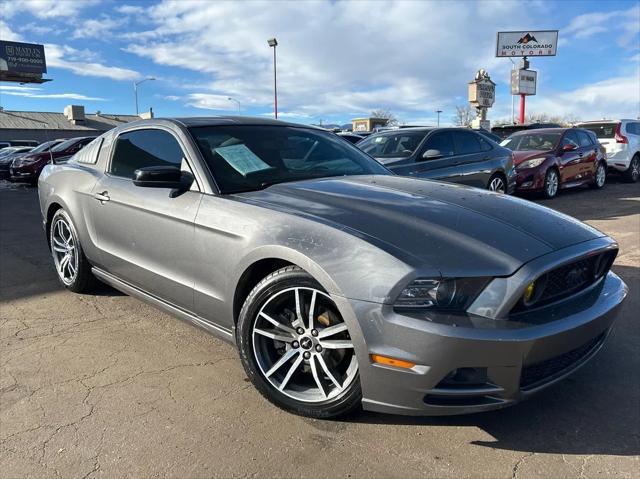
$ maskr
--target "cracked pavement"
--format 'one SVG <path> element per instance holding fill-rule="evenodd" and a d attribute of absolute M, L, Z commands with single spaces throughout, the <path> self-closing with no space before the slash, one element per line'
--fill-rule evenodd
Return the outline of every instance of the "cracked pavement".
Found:
<path fill-rule="evenodd" d="M 409 418 L 364 413 L 339 421 L 319 421 L 293 416 L 277 409 L 259 396 L 247 381 L 233 347 L 146 304 L 105 287 L 93 295 L 77 295 L 64 291 L 56 280 L 41 227 L 36 188 L 0 188 L 0 469 L 3 478 L 42 477 L 310 477 L 321 471 L 333 477 L 492 477 L 515 478 L 544 477 L 637 477 L 640 466 L 640 330 L 637 312 L 640 308 L 640 186 L 620 183 L 614 180 L 601 191 L 577 190 L 541 203 L 580 218 L 614 237 L 622 247 L 614 269 L 630 286 L 630 296 L 624 306 L 616 329 L 599 355 L 576 374 L 525 403 L 500 411 L 463 417 Z"/>

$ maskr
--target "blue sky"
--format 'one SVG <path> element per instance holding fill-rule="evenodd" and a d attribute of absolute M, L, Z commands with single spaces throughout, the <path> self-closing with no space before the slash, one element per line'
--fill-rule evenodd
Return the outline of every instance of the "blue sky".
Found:
<path fill-rule="evenodd" d="M 278 38 L 279 110 L 281 118 L 303 123 L 332 122 L 344 123 L 378 108 L 390 109 L 404 123 L 435 123 L 435 110 L 441 109 L 444 122 L 451 121 L 456 105 L 466 105 L 467 85 L 479 68 L 486 68 L 497 85 L 497 100 L 488 117 L 494 120 L 511 116 L 511 98 L 508 84 L 511 61 L 494 57 L 496 31 L 560 29 L 558 56 L 533 59 L 531 67 L 539 72 L 538 96 L 528 98 L 527 111 L 582 119 L 640 116 L 640 3 L 636 1 L 528 1 L 342 2 L 338 1 L 252 2 L 167 0 L 154 2 L 99 0 L 4 0 L 0 2 L 0 39 L 45 43 L 50 83 L 22 87 L 7 83 L 0 85 L 0 105 L 7 110 L 61 111 L 69 103 L 86 105 L 87 112 L 134 113 L 133 81 L 150 76 L 157 78 L 139 86 L 140 110 L 152 106 L 157 116 L 211 115 L 237 113 L 237 104 L 226 99 L 231 96 L 240 102 L 242 114 L 267 115 L 273 114 L 272 51 L 265 40 L 273 36 Z"/>

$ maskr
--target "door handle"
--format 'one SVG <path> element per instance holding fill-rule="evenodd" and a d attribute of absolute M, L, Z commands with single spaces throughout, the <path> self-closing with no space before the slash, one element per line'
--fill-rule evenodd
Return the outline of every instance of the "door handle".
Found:
<path fill-rule="evenodd" d="M 101 202 L 101 204 L 103 204 L 108 201 L 110 200 L 110 198 L 107 191 L 104 191 L 100 193 L 96 193 L 93 198 Z"/>

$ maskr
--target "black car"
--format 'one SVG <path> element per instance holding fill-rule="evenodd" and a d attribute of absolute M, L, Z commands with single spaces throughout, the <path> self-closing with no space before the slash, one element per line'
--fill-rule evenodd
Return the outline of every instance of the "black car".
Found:
<path fill-rule="evenodd" d="M 354 144 L 360 141 L 365 138 L 364 136 L 356 134 L 349 132 L 339 132 L 341 133 L 337 133 L 337 135 L 349 142 Z"/>
<path fill-rule="evenodd" d="M 561 128 L 562 125 L 555 123 L 533 123 L 529 124 L 511 124 L 496 126 L 491 129 L 491 133 L 498 136 L 502 139 L 509 137 L 513 133 L 525 130 L 548 128 Z"/>
<path fill-rule="evenodd" d="M 355 145 L 398 175 L 444 180 L 511 194 L 515 187 L 515 172 L 511 151 L 471 130 L 460 128 L 423 128 L 400 129 L 378 133 L 370 136 Z"/>

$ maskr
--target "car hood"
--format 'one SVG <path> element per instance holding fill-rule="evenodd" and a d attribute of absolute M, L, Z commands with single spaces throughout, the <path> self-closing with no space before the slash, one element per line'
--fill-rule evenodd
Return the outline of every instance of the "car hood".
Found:
<path fill-rule="evenodd" d="M 537 257 L 568 246 L 603 236 L 600 232 L 572 218 L 528 201 L 461 185 L 389 175 L 329 178 L 274 185 L 264 190 L 235 195 L 246 201 L 257 203 L 261 206 L 320 221 L 359 236 L 405 261 L 435 267 L 445 276 L 499 276 L 512 274 L 523 264 Z"/>
<path fill-rule="evenodd" d="M 517 166 L 523 162 L 529 159 L 537 158 L 541 157 L 545 157 L 553 155 L 553 151 L 523 150 L 525 151 L 514 151 L 513 153 L 514 165 Z"/>
<path fill-rule="evenodd" d="M 411 157 L 410 156 L 407 156 L 403 157 L 375 157 L 376 161 L 384 165 L 390 165 L 396 163 L 400 161 L 406 160 Z"/>

